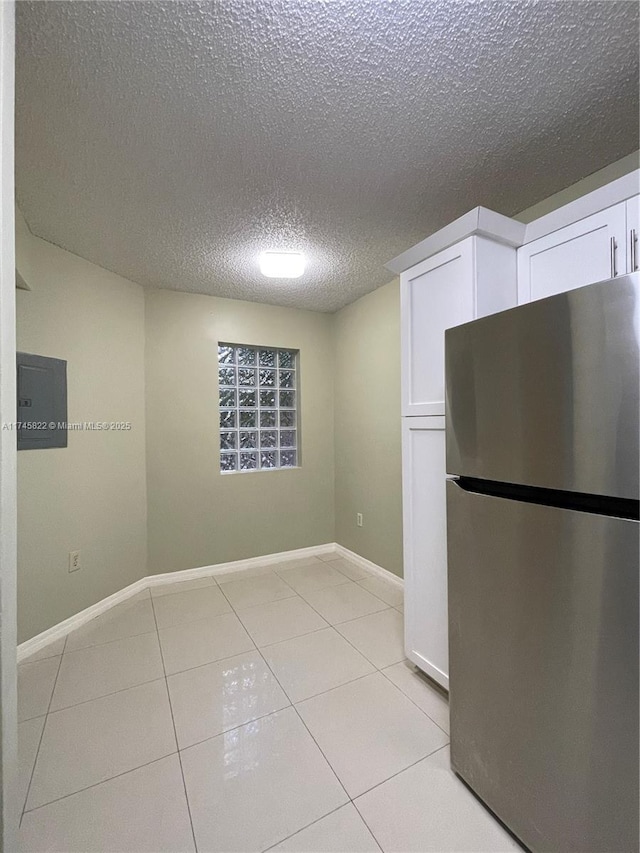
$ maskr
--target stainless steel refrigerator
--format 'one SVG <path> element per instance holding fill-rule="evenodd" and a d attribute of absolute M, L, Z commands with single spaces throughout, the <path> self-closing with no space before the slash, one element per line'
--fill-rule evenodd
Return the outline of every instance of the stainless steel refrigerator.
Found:
<path fill-rule="evenodd" d="M 451 759 L 454 770 L 527 847 L 536 852 L 627 853 L 638 850 L 639 621 L 639 380 L 640 281 L 637 273 L 567 292 L 446 331 L 447 498 Z"/>

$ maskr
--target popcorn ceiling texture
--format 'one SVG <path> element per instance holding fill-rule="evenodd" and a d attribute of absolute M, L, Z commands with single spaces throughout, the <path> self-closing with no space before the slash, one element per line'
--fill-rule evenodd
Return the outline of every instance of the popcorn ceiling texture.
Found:
<path fill-rule="evenodd" d="M 638 148 L 638 5 L 634 2 L 465 2 L 405 0 L 223 0 L 216 2 L 121 2 L 21 2 L 17 4 L 17 203 L 35 234 L 140 284 L 331 312 L 391 280 L 383 263 L 479 203 L 509 216 Z M 298 280 L 267 280 L 258 272 L 258 252 L 277 248 L 303 250 L 309 258 L 308 273 Z"/>

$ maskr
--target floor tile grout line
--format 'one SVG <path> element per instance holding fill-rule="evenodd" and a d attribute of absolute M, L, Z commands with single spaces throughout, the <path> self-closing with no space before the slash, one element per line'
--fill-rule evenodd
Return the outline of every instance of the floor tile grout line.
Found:
<path fill-rule="evenodd" d="M 129 639 L 132 639 L 150 634 L 156 633 L 158 629 L 154 629 L 135 634 L 125 636 L 77 648 L 66 649 L 66 644 L 64 654 L 69 655 L 78 652 L 86 651 L 89 649 L 97 648 L 117 642 Z"/>
<path fill-rule="evenodd" d="M 224 735 L 228 735 L 246 726 L 265 719 L 293 707 L 293 703 L 289 699 L 289 697 L 285 694 L 286 699 L 289 701 L 289 704 L 275 710 L 269 711 L 256 717 L 253 717 L 247 721 L 223 730 L 200 740 L 178 748 L 179 753 L 187 751 L 202 744 L 220 737 Z"/>
<path fill-rule="evenodd" d="M 151 598 L 149 587 L 137 592 L 133 595 L 111 606 L 105 611 L 94 616 L 86 622 L 75 628 L 70 629 L 64 636 L 65 641 L 62 654 L 85 650 L 85 649 L 108 644 L 108 643 L 115 642 L 119 639 L 127 639 L 127 637 L 118 638 L 115 640 L 109 640 L 102 642 L 80 647 L 76 649 L 67 649 L 68 641 L 70 636 L 83 629 L 102 617 L 113 613 L 118 608 L 123 605 L 130 605 L 142 602 Z M 144 631 L 139 634 L 135 634 L 130 636 L 140 636 L 146 633 L 153 633 L 153 631 Z M 29 663 L 28 657 L 21 663 Z M 146 597 L 140 597 L 146 592 Z M 50 642 L 57 642 L 55 640 Z"/>
<path fill-rule="evenodd" d="M 312 733 L 294 703 L 292 702 L 291 706 L 304 728 L 312 739 L 317 748 L 323 757 L 327 765 L 330 769 L 347 798 L 351 800 L 350 796 L 340 778 Z M 271 672 L 274 678 L 287 697 L 290 698 L 288 693 L 285 691 L 283 686 L 278 679 L 276 674 L 271 668 L 267 660 L 262 656 L 266 665 Z"/>
<path fill-rule="evenodd" d="M 369 825 L 364 816 L 358 808 L 355 802 L 352 799 L 352 803 L 358 815 L 370 833 L 376 844 L 382 853 L 384 853 L 384 849 L 374 833 L 372 827 Z"/>
<path fill-rule="evenodd" d="M 386 608 L 381 609 L 370 613 L 337 623 L 335 625 L 345 625 L 363 619 L 376 616 L 389 610 L 396 610 L 392 605 L 387 605 Z"/>
<path fill-rule="evenodd" d="M 344 624 L 366 616 L 374 615 L 388 609 L 393 609 L 392 606 L 387 604 L 380 599 L 376 599 L 385 605 L 378 610 L 363 614 L 362 615 L 337 622 L 331 622 L 329 623 L 333 628 L 337 625 Z M 310 601 L 301 594 L 300 597 L 326 621 L 328 621 L 314 606 Z M 323 587 L 317 590 L 313 590 L 310 592 L 318 592 L 343 586 L 342 584 L 331 587 Z M 357 582 L 351 581 L 354 585 L 358 586 Z M 372 594 L 374 593 L 368 593 L 375 598 L 378 598 Z M 364 592 L 368 592 L 368 590 L 363 590 Z"/>
<path fill-rule="evenodd" d="M 24 800 L 21 810 L 20 817 L 19 826 L 21 826 L 32 785 L 36 767 L 46 728 L 51 705 L 55 691 L 62 663 L 64 652 L 63 646 L 63 653 L 60 657 L 46 712 L 44 716 L 45 718 L 34 759 Z"/>
<path fill-rule="evenodd" d="M 314 633 L 318 633 L 323 630 L 332 629 L 340 636 L 342 636 L 335 626 L 330 623 L 327 623 L 327 627 L 319 629 L 316 631 L 310 632 L 307 634 L 300 635 L 300 637 L 293 637 L 286 640 L 280 641 L 276 643 L 258 647 L 256 643 L 256 650 L 260 653 L 269 669 L 272 673 L 277 682 L 293 706 L 297 703 L 293 700 L 292 700 L 289 694 L 282 685 L 273 671 L 270 665 L 264 656 L 261 652 L 261 648 L 269 648 L 280 643 L 284 643 L 290 640 L 300 639 L 300 638 L 305 636 L 309 636 Z M 362 675 L 350 680 L 327 690 L 318 693 L 308 697 L 304 699 L 297 700 L 299 703 L 314 698 L 332 690 L 336 689 L 347 684 L 352 683 L 373 674 L 372 672 Z M 358 654 L 367 662 L 377 671 L 378 669 L 375 664 L 367 659 L 347 638 L 343 637 L 343 638 L 354 650 Z M 306 602 L 311 609 L 319 616 L 324 619 L 324 617 L 310 604 Z M 237 617 L 242 621 L 240 616 L 234 607 L 234 611 Z M 234 606 L 229 602 L 232 607 Z M 376 612 L 382 612 L 381 610 Z M 342 622 L 337 624 L 343 624 Z M 365 614 L 368 615 L 373 615 L 371 614 Z M 358 618 L 363 618 L 361 617 L 355 617 Z"/>
<path fill-rule="evenodd" d="M 380 850 L 383 850 L 382 846 L 360 812 L 355 803 L 354 799 L 350 796 L 331 763 L 317 742 L 315 738 L 310 730 L 306 724 L 299 711 L 295 702 L 292 702 L 292 706 L 302 723 L 319 750 L 323 756 L 328 765 L 331 769 L 334 775 L 341 786 L 344 792 L 349 799 L 349 800 L 354 806 L 358 812 L 359 815 L 367 827 L 369 831 L 374 839 Z M 375 785 L 358 795 L 358 796 L 362 796 L 382 784 L 383 784 L 413 766 L 421 761 L 426 759 L 437 752 L 449 746 L 449 740 L 447 743 L 428 754 L 423 756 L 415 762 L 403 768 L 399 771 L 386 779 Z M 324 695 L 324 693 L 333 692 L 331 691 L 336 690 L 342 687 L 346 684 L 350 684 L 368 677 L 375 673 L 369 673 L 358 678 L 335 687 L 311 697 L 308 697 L 308 699 L 300 700 L 299 704 L 300 704 L 311 699 L 316 698 L 316 696 Z M 291 700 L 291 698 L 277 677 L 277 676 L 262 653 L 261 648 L 257 648 L 258 652 L 261 656 L 265 662 L 265 663 L 271 672 L 274 678 L 287 697 Z M 399 689 L 391 680 L 384 676 L 386 681 L 392 686 L 396 688 L 403 696 L 411 701 L 404 692 Z M 374 667 L 375 671 L 383 675 L 382 670 L 370 661 L 367 661 Z M 367 660 L 368 660 L 360 651 L 353 646 L 346 637 L 342 637 L 347 642 L 353 647 L 355 651 L 362 655 Z M 434 723 L 440 731 L 443 731 L 425 712 L 419 709 L 430 721 Z M 307 602 L 311 608 L 323 618 L 321 614 L 308 602 Z M 341 637 L 342 635 L 337 630 L 335 625 L 330 625 Z M 281 839 L 277 844 L 284 843 L 282 842 L 288 839 Z M 392 605 L 388 605 L 388 609 L 392 609 Z M 372 614 L 364 614 L 367 615 L 374 615 Z M 364 618 L 362 617 L 355 617 L 358 618 Z M 345 624 L 343 623 L 336 623 L 339 624 Z M 308 636 L 307 634 L 302 636 Z M 384 612 L 382 611 L 376 611 L 379 612 Z M 275 844 L 271 847 L 276 846 Z M 350 621 L 355 621 L 354 619 Z M 325 630 L 324 628 L 320 630 Z M 326 817 L 327 815 L 322 816 Z M 336 809 L 332 811 L 336 811 Z M 319 820 L 323 818 L 319 818 Z M 291 836 L 287 836 L 290 838 Z M 442 732 L 445 734 L 447 733 Z M 287 641 L 282 641 L 285 642 Z M 395 664 L 390 664 L 393 665 Z M 411 703 L 414 704 L 416 703 Z M 338 807 L 339 808 L 342 806 Z M 307 827 L 302 827 L 305 828 Z"/>
<path fill-rule="evenodd" d="M 395 608 L 400 605 L 394 605 L 387 602 L 381 596 L 362 586 L 362 582 L 372 578 L 363 578 L 354 582 L 357 584 L 364 590 L 385 603 L 386 603 L 389 608 Z M 373 579 L 380 580 L 381 583 L 387 583 L 387 582 L 373 575 Z M 391 584 L 388 585 L 392 586 Z"/>
<path fill-rule="evenodd" d="M 339 784 L 347 798 L 350 799 L 349 795 L 335 770 L 320 747 L 304 721 L 288 693 L 283 686 L 267 660 L 258 647 L 257 650 L 274 679 L 291 703 L 291 707 L 294 711 L 304 728 L 309 734 Z M 231 606 L 233 606 L 230 601 Z"/>
<path fill-rule="evenodd" d="M 400 605 L 395 605 L 388 602 L 384 599 L 364 587 L 362 587 L 360 583 L 356 582 L 362 589 L 379 600 L 386 605 L 388 609 L 392 609 L 397 610 Z"/>
<path fill-rule="evenodd" d="M 335 583 L 330 584 L 325 587 L 312 587 L 309 591 L 313 591 L 316 589 L 321 589 L 330 587 L 343 585 L 345 583 L 353 581 L 345 575 L 341 573 L 336 569 L 332 570 L 341 575 L 342 580 Z M 282 570 L 285 574 L 294 571 L 301 571 L 307 569 L 313 569 L 313 566 L 302 566 L 295 569 L 290 569 Z M 276 571 L 276 574 L 286 582 L 286 578 L 282 577 L 280 572 Z M 325 562 L 323 566 L 330 568 Z M 295 590 L 300 594 L 301 594 L 300 590 Z"/>
<path fill-rule="evenodd" d="M 422 708 L 398 685 L 385 673 L 384 669 L 379 669 L 380 673 L 394 686 L 403 693 L 403 695 L 417 707 L 424 714 L 450 739 L 450 733 L 445 730 L 435 719 Z M 390 668 L 403 662 L 401 661 L 384 668 Z"/>
<path fill-rule="evenodd" d="M 255 607 L 263 606 L 267 604 L 273 604 L 282 601 L 289 601 L 295 597 L 301 597 L 296 591 L 290 588 L 292 593 L 269 601 L 261 602 L 259 604 L 251 605 L 247 607 L 237 607 L 233 605 L 234 609 L 234 612 L 247 610 L 251 610 Z M 226 599 L 230 602 L 229 598 Z"/>
<path fill-rule="evenodd" d="M 151 599 L 158 598 L 162 598 L 167 596 L 184 592 L 195 591 L 212 587 L 217 588 L 218 584 L 212 576 L 205 575 L 198 578 L 193 578 L 182 580 L 178 580 L 164 584 L 153 584 L 148 587 Z M 155 588 L 170 587 L 179 587 L 183 584 L 189 583 L 194 580 L 200 580 L 204 578 L 207 578 L 211 580 L 212 584 L 202 584 L 196 587 L 191 587 L 188 589 L 176 589 L 161 595 L 154 595 L 152 590 Z"/>
<path fill-rule="evenodd" d="M 179 749 L 174 752 L 167 753 L 135 767 L 116 774 L 108 778 L 99 781 L 32 808 L 24 810 L 24 814 L 29 814 L 56 803 L 74 796 L 85 791 L 98 787 L 118 778 L 125 776 L 175 755 L 179 756 L 180 751 Z M 355 797 L 351 797 L 345 790 L 350 802 L 356 805 L 356 800 L 393 778 L 439 752 L 444 749 L 448 748 L 451 744 L 447 743 L 436 749 L 427 755 L 421 757 L 411 764 L 395 773 L 391 776 L 359 794 Z M 241 728 L 249 724 L 254 721 L 249 721 L 231 729 L 226 731 L 193 745 L 196 746 L 207 741 Z M 309 826 L 317 822 L 328 815 L 348 804 L 349 803 L 343 803 L 329 812 L 312 822 Z M 259 719 L 262 719 L 280 713 L 290 707 L 296 710 L 294 704 L 265 715 Z M 319 746 L 318 748 L 336 776 L 335 771 L 326 757 Z M 287 839 L 282 839 L 271 846 L 273 847 Z M 307 827 L 303 827 L 291 835 L 293 835 Z M 191 746 L 185 748 L 181 751 L 189 750 Z M 314 741 L 313 735 L 309 733 Z M 305 729 L 308 730 L 305 724 Z M 345 787 L 340 783 L 343 788 Z"/>
<path fill-rule="evenodd" d="M 450 745 L 448 742 L 438 747 L 427 754 L 422 756 L 410 764 L 394 773 L 388 777 L 363 791 L 351 800 L 357 808 L 357 800 L 405 772 L 413 767 L 430 758 L 437 753 L 444 749 L 447 749 Z"/>
<path fill-rule="evenodd" d="M 179 670 L 175 672 L 167 673 L 166 678 L 173 678 L 184 673 L 193 671 L 211 665 L 224 663 L 233 659 L 247 655 L 252 654 L 258 650 L 254 643 L 254 648 L 249 650 L 209 661 Z"/>
<path fill-rule="evenodd" d="M 376 671 L 379 671 L 379 667 L 365 656 L 360 650 L 356 648 L 354 644 L 338 630 L 337 625 L 347 624 L 346 622 L 352 621 L 379 613 L 384 612 L 382 609 L 371 614 L 365 614 L 352 620 L 347 620 L 344 622 L 334 623 L 336 624 L 329 623 L 330 627 L 334 629 L 339 636 L 340 636 L 359 654 L 369 663 L 373 666 Z M 324 618 L 311 603 L 307 602 L 308 605 L 322 618 Z"/>
<path fill-rule="evenodd" d="M 232 659 L 256 652 L 257 648 L 211 661 L 206 662 L 202 664 L 172 673 L 166 674 L 131 685 L 103 694 L 83 700 L 61 708 L 51 709 L 43 714 L 21 720 L 20 723 L 27 722 L 74 708 L 87 703 L 112 696 L 122 692 L 159 681 L 165 678 L 171 678 L 184 672 L 189 672 L 207 666 L 214 664 L 223 663 Z M 159 643 L 160 654 L 163 662 L 163 671 L 164 669 L 164 663 L 161 644 Z M 146 634 L 158 634 L 155 631 Z M 125 639 L 134 639 L 132 638 L 122 638 Z"/>
<path fill-rule="evenodd" d="M 314 629 L 300 634 L 294 635 L 283 640 L 278 640 L 274 642 L 260 645 L 256 642 L 248 628 L 243 624 L 243 625 L 252 638 L 257 648 L 270 648 L 294 640 L 324 631 L 333 627 L 328 623 L 323 627 Z M 238 613 L 238 618 L 241 619 L 241 618 Z"/>
<path fill-rule="evenodd" d="M 376 843 L 382 852 L 382 846 L 362 816 L 354 801 L 354 800 L 348 792 L 345 786 L 331 763 L 325 753 L 320 746 L 317 741 L 313 734 L 310 730 L 305 721 L 302 717 L 298 709 L 294 703 L 291 704 L 293 708 L 301 722 L 304 727 L 320 752 L 325 760 L 327 764 L 333 773 L 336 779 L 343 790 L 349 801 L 356 809 L 361 818 L 369 830 Z M 288 695 L 284 689 L 283 685 L 279 681 L 276 675 L 273 671 L 269 665 L 268 661 L 264 657 L 265 663 L 272 673 L 274 678 L 288 697 Z M 348 803 L 343 803 L 343 804 L 330 812 L 324 815 L 317 820 L 319 820 L 338 810 L 336 809 L 341 808 Z M 276 843 L 279 844 L 283 843 L 286 839 L 282 839 Z M 296 832 L 299 832 L 308 827 L 303 827 Z M 361 676 L 364 678 L 368 676 Z M 422 758 L 428 757 L 427 755 Z M 360 678 L 355 680 L 361 680 Z M 276 846 L 275 844 L 271 847 Z M 322 695 L 321 693 L 317 695 Z M 403 769 L 408 769 L 407 767 Z M 377 787 L 376 785 L 372 787 Z M 293 833 L 294 835 L 298 833 Z M 293 836 L 288 836 L 289 838 Z M 308 826 L 313 825 L 309 824 Z M 367 793 L 366 791 L 363 793 Z M 351 683 L 353 682 L 348 682 Z M 342 686 L 344 685 L 339 685 Z M 333 688 L 336 689 L 338 688 Z M 312 698 L 314 697 L 309 697 Z M 401 772 L 403 771 L 398 771 Z M 398 774 L 393 774 L 396 775 Z M 388 780 L 383 780 L 386 781 Z M 383 783 L 378 783 L 381 784 Z"/>
<path fill-rule="evenodd" d="M 291 702 L 296 706 L 312 700 L 331 692 L 355 683 L 376 674 L 375 670 L 374 672 L 369 672 L 351 679 L 335 686 L 298 700 Z"/>
<path fill-rule="evenodd" d="M 106 693 L 97 696 L 82 700 L 70 705 L 50 710 L 47 714 L 53 715 L 96 701 L 120 694 L 120 693 L 160 681 L 165 677 L 161 675 L 156 677 Z"/>
<path fill-rule="evenodd" d="M 284 838 L 280 839 L 268 847 L 263 849 L 260 853 L 268 853 L 279 845 L 295 837 L 295 836 L 321 821 L 345 807 L 351 803 L 345 803 L 340 805 L 318 818 L 317 818 Z"/>
<path fill-rule="evenodd" d="M 132 768 L 121 772 L 100 781 L 64 795 L 41 805 L 30 809 L 25 809 L 25 813 L 31 812 L 74 795 L 75 794 L 103 784 L 121 776 L 123 776 L 168 757 L 181 753 L 208 741 L 237 730 L 256 721 L 273 715 L 294 706 L 287 695 L 283 690 L 285 696 L 289 702 L 289 704 L 275 711 L 272 711 L 225 730 L 188 746 L 179 747 L 176 732 L 176 750 Z M 167 677 L 161 677 L 153 681 L 159 681 L 166 680 Z M 169 702 L 171 707 L 170 695 L 169 693 Z M 175 720 L 174 722 L 174 733 L 175 731 Z M 30 718 L 33 719 L 41 719 L 39 718 Z M 255 652 L 259 652 L 256 648 Z"/>
<path fill-rule="evenodd" d="M 359 649 L 344 635 L 342 633 L 337 626 L 334 626 L 339 635 L 344 639 L 370 663 L 378 671 L 382 671 L 382 667 L 369 658 L 364 652 Z M 403 657 L 399 660 L 384 665 L 387 666 L 393 666 L 407 659 L 403 648 Z M 358 621 L 358 619 L 362 619 L 377 615 L 387 611 L 376 611 L 378 612 L 361 617 L 351 621 Z M 338 623 L 338 625 L 344 625 L 348 623 Z"/>
<path fill-rule="evenodd" d="M 193 821 L 187 788 L 177 734 L 177 730 L 172 706 L 170 690 L 169 691 L 168 680 L 160 638 L 153 599 L 150 595 L 152 604 L 152 611 L 156 628 L 164 677 L 165 688 L 167 696 L 172 723 L 178 759 L 183 786 L 183 788 L 190 824 L 195 853 L 197 853 L 198 849 Z"/>
<path fill-rule="evenodd" d="M 114 780 L 130 774 L 170 757 L 174 755 L 178 756 L 178 751 L 171 752 L 137 766 L 91 784 L 72 792 L 63 795 L 52 800 L 29 809 L 25 809 L 23 816 L 35 812 L 52 805 L 84 792 L 98 787 Z"/>
<path fill-rule="evenodd" d="M 334 624 L 329 623 L 311 604 L 305 602 L 316 614 L 326 622 L 325 626 L 291 637 L 271 643 L 258 645 L 256 641 L 242 619 L 242 612 L 253 608 L 243 608 L 236 610 L 224 593 L 224 597 L 231 609 L 225 613 L 208 616 L 178 624 L 179 625 L 166 626 L 166 628 L 157 628 L 153 631 L 146 632 L 143 634 L 139 634 L 108 641 L 105 643 L 98 644 L 93 646 L 70 650 L 67 654 L 72 654 L 90 649 L 97 648 L 101 646 L 133 639 L 150 634 L 156 634 L 159 640 L 160 631 L 169 629 L 179 627 L 197 622 L 204 621 L 233 613 L 240 621 L 244 629 L 248 634 L 256 649 L 236 654 L 206 662 L 202 664 L 172 673 L 167 673 L 164 661 L 164 656 L 162 650 L 162 645 L 159 641 L 159 647 L 163 668 L 165 675 L 143 681 L 136 684 L 127 686 L 114 691 L 77 702 L 62 708 L 51 709 L 46 713 L 57 713 L 97 699 L 103 698 L 140 686 L 157 681 L 164 677 L 168 678 L 186 672 L 216 663 L 221 663 L 243 655 L 250 654 L 262 648 L 270 648 L 277 645 L 317 633 L 330 629 L 334 630 L 360 655 L 378 671 L 382 671 L 382 667 L 380 667 L 360 650 L 350 642 L 350 640 L 341 633 L 338 626 L 347 624 L 351 622 L 355 622 L 361 619 L 376 615 L 385 611 L 384 610 L 376 611 L 374 613 L 356 617 L 355 618 Z M 273 602 L 268 602 L 258 605 L 253 606 L 260 607 L 266 604 L 276 603 L 279 601 L 288 601 L 295 597 L 299 598 L 304 601 L 301 595 L 297 594 L 286 599 L 278 599 Z M 306 699 L 314 698 L 336 688 L 329 688 L 329 691 L 324 691 L 297 701 L 306 701 Z M 155 613 L 155 608 L 152 600 L 152 609 L 156 626 L 157 620 Z M 344 683 L 346 684 L 367 676 L 359 676 Z M 403 661 L 397 661 L 385 665 L 385 667 L 392 666 Z M 390 605 L 385 609 L 393 609 Z M 367 673 L 368 676 L 373 673 Z M 391 679 L 387 679 L 392 683 Z"/>

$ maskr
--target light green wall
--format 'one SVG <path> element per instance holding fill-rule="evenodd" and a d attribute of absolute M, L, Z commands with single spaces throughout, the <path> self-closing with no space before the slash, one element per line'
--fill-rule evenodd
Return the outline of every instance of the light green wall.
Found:
<path fill-rule="evenodd" d="M 168 291 L 146 291 L 147 460 L 149 573 L 179 570 L 331 542 L 334 538 L 333 319 L 330 315 L 240 301 Z M 302 468 L 222 476 L 218 471 L 217 342 L 222 341 L 300 349 Z"/>
<path fill-rule="evenodd" d="M 515 219 L 528 223 L 569 203 L 635 170 L 640 168 L 640 151 L 636 151 L 596 172 L 515 215 Z"/>
<path fill-rule="evenodd" d="M 142 288 L 35 237 L 22 227 L 20 251 L 29 274 L 30 291 L 17 290 L 17 342 L 20 351 L 64 359 L 68 362 L 68 421 L 131 421 L 132 429 L 127 432 L 70 431 L 67 448 L 19 451 L 18 456 L 18 602 L 20 643 L 144 576 L 146 568 L 146 512 L 144 374 L 144 302 Z M 68 573 L 69 550 L 81 550 L 82 570 Z"/>
<path fill-rule="evenodd" d="M 401 431 L 400 408 L 400 314 L 399 281 L 395 280 L 343 309 L 335 315 L 335 482 L 336 542 L 402 577 Z M 356 527 L 357 512 L 363 513 L 363 527 Z"/>

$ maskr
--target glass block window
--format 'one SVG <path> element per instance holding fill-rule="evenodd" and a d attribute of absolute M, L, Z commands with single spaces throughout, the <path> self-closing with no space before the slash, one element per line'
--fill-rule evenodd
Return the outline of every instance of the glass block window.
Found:
<path fill-rule="evenodd" d="M 299 434 L 297 410 L 298 380 L 298 351 L 218 343 L 219 424 L 220 472 L 225 473 L 296 467 L 299 465 Z"/>

